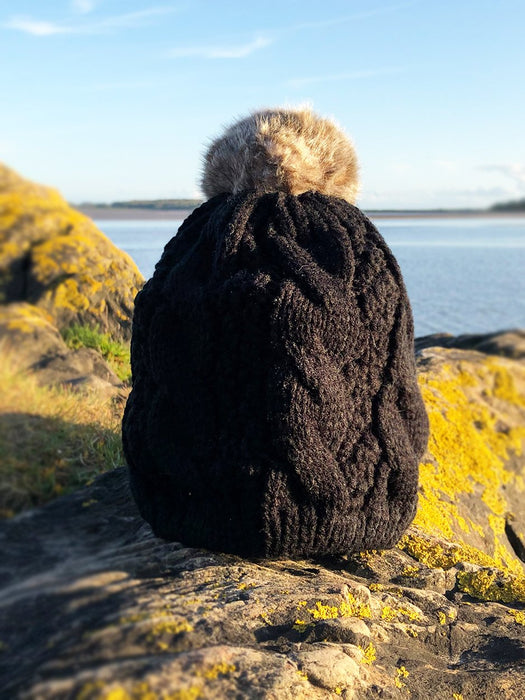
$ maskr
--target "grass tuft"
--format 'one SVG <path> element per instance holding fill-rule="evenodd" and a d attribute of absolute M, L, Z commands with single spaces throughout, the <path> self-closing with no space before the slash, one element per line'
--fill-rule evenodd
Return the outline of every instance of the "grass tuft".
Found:
<path fill-rule="evenodd" d="M 80 393 L 70 389 L 39 386 L 35 375 L 19 371 L 14 357 L 3 351 L 0 358 L 0 384 L 2 388 L 0 395 L 0 517 L 9 517 L 27 508 L 35 507 L 85 484 L 98 474 L 124 463 L 120 434 L 121 408 L 112 398 L 103 398 L 94 392 Z"/>
<path fill-rule="evenodd" d="M 93 328 L 86 325 L 75 324 L 62 330 L 61 334 L 67 346 L 72 349 L 78 349 L 84 347 L 97 350 L 106 360 L 120 380 L 127 383 L 131 378 L 130 355 L 130 350 L 129 345 L 125 345 L 112 339 L 109 334 L 100 332 L 98 325 Z"/>

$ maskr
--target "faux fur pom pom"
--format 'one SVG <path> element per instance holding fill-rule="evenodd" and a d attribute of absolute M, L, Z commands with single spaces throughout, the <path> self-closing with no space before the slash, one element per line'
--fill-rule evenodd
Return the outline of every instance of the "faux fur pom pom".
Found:
<path fill-rule="evenodd" d="M 202 188 L 207 199 L 222 193 L 237 193 L 243 190 L 252 189 L 262 192 L 284 191 L 289 194 L 297 195 L 307 191 L 314 191 L 344 199 L 353 204 L 359 188 L 357 158 L 352 144 L 343 132 L 330 121 L 319 117 L 309 110 L 268 109 L 254 113 L 230 126 L 223 135 L 213 142 L 205 155 Z"/>

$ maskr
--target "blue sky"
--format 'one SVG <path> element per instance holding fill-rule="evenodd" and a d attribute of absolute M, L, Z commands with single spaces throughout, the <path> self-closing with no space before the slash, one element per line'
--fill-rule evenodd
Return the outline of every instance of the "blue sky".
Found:
<path fill-rule="evenodd" d="M 260 107 L 309 105 L 324 116 L 333 117 L 354 140 L 361 164 L 362 186 L 358 204 L 364 208 L 449 207 L 477 207 L 525 196 L 525 40 L 525 2 L 519 0 L 354 0 L 340 1 L 286 0 L 252 3 L 245 0 L 184 0 L 154 4 L 135 0 L 69 0 L 50 2 L 21 0 L 0 2 L 0 160 L 27 177 L 56 187 L 71 201 L 111 201 L 119 199 L 197 196 L 202 153 L 210 139 L 234 119 Z"/>

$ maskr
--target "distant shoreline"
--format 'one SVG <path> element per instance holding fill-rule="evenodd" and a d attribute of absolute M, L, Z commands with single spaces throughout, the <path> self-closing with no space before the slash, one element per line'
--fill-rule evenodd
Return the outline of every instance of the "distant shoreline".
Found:
<path fill-rule="evenodd" d="M 184 220 L 193 211 L 190 209 L 183 209 L 163 210 L 131 208 L 101 207 L 73 207 L 90 218 L 100 220 Z"/>
<path fill-rule="evenodd" d="M 375 211 L 369 210 L 365 212 L 368 217 L 375 220 L 400 218 L 421 219 L 474 218 L 525 218 L 525 212 L 513 211 L 502 212 L 498 211 L 470 210 L 392 210 L 381 210 Z M 101 207 L 87 206 L 89 207 L 74 207 L 79 211 L 92 219 L 103 220 L 183 220 L 191 214 L 191 209 L 180 209 L 165 210 L 133 208 Z"/>

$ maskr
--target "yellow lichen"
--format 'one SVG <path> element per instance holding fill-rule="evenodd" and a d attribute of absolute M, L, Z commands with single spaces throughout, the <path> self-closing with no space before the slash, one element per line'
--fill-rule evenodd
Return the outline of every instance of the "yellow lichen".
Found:
<path fill-rule="evenodd" d="M 508 610 L 507 612 L 514 617 L 515 622 L 518 624 L 523 625 L 525 626 L 525 611 L 523 610 L 517 611 L 519 610 Z"/>
<path fill-rule="evenodd" d="M 439 568 L 448 569 L 461 561 L 465 561 L 479 565 L 491 566 L 495 564 L 494 559 L 487 554 L 476 548 L 466 544 L 449 543 L 439 542 L 423 534 L 410 533 L 403 536 L 398 544 L 399 548 L 405 551 L 422 563 L 431 568 Z"/>
<path fill-rule="evenodd" d="M 146 622 L 151 624 L 146 636 L 146 641 L 155 644 L 160 651 L 167 651 L 170 646 L 168 642 L 159 638 L 167 635 L 174 636 L 187 632 L 193 631 L 193 625 L 182 619 L 176 619 L 169 610 L 146 610 L 119 618 L 119 625 L 128 625 Z"/>
<path fill-rule="evenodd" d="M 155 690 L 146 682 L 142 682 L 136 683 L 128 687 L 113 683 L 110 686 L 100 681 L 92 683 L 87 683 L 76 696 L 75 700 L 196 700 L 202 695 L 202 688 L 198 686 L 192 686 L 172 692 L 166 692 Z"/>
<path fill-rule="evenodd" d="M 375 661 L 377 657 L 377 653 L 374 646 L 371 642 L 365 647 L 359 646 L 360 651 L 361 649 L 362 655 L 361 662 L 365 664 L 370 665 Z"/>
<path fill-rule="evenodd" d="M 309 628 L 309 624 L 305 621 L 300 619 L 296 619 L 293 626 L 293 629 L 301 633 L 302 634 L 306 632 Z"/>
<path fill-rule="evenodd" d="M 257 585 L 256 584 L 252 582 L 253 583 L 248 583 L 242 582 L 238 584 L 237 587 L 240 590 L 245 590 L 253 588 Z"/>
<path fill-rule="evenodd" d="M 116 687 L 105 694 L 104 700 L 131 700 L 131 696 L 125 689 L 120 687 Z M 154 700 L 154 696 L 152 695 L 150 700 Z"/>
<path fill-rule="evenodd" d="M 154 624 L 149 633 L 147 638 L 149 641 L 153 640 L 156 636 L 164 634 L 177 635 L 186 632 L 190 632 L 194 629 L 192 625 L 186 621 L 171 619 L 169 620 L 163 620 Z"/>
<path fill-rule="evenodd" d="M 409 671 L 403 666 L 401 666 L 396 669 L 396 676 L 394 680 L 395 686 L 399 688 L 403 688 L 407 686 L 406 685 L 403 680 L 409 676 Z"/>
<path fill-rule="evenodd" d="M 438 611 L 438 618 L 441 625 L 445 625 L 447 622 L 447 617 L 445 613 L 441 611 Z"/>
<path fill-rule="evenodd" d="M 425 461 L 420 468 L 421 491 L 418 510 L 414 524 L 426 533 L 452 539 L 466 546 L 461 533 L 475 532 L 481 535 L 490 529 L 493 536 L 492 564 L 510 568 L 517 573 L 521 566 L 504 543 L 504 517 L 508 508 L 501 486 L 509 485 L 516 477 L 504 467 L 510 453 L 521 454 L 525 431 L 524 427 L 508 427 L 501 423 L 500 416 L 483 398 L 483 393 L 497 398 L 504 411 L 506 403 L 510 410 L 525 406 L 525 398 L 519 394 L 515 378 L 505 361 L 491 358 L 474 367 L 470 364 L 456 369 L 447 363 L 432 373 L 421 373 L 419 380 L 429 419 L 431 431 L 428 450 L 432 460 Z M 474 523 L 461 513 L 458 497 L 462 494 L 472 494 L 478 491 L 487 508 L 486 522 Z M 472 391 L 476 399 L 471 398 Z"/>
<path fill-rule="evenodd" d="M 464 592 L 473 597 L 487 601 L 497 601 L 507 603 L 525 602 L 525 575 L 515 575 L 511 573 L 504 573 L 496 569 L 481 569 L 475 572 L 461 571 L 457 572 L 457 579 L 458 587 Z"/>
<path fill-rule="evenodd" d="M 216 664 L 204 671 L 197 674 L 200 675 L 209 680 L 214 680 L 221 676 L 225 676 L 236 671 L 236 667 L 234 664 L 230 664 L 223 662 L 219 662 L 221 663 Z"/>
<path fill-rule="evenodd" d="M 411 620 L 418 621 L 422 618 L 419 612 L 403 607 L 393 608 L 389 605 L 385 605 L 382 609 L 381 614 L 381 619 L 388 621 L 392 621 L 404 616 Z"/>
<path fill-rule="evenodd" d="M 384 590 L 384 585 L 380 583 L 372 583 L 370 584 L 369 585 L 369 590 L 374 592 L 376 591 L 380 591 Z"/>
<path fill-rule="evenodd" d="M 267 625 L 271 625 L 272 623 L 270 619 L 268 614 L 266 612 L 262 612 L 259 616 Z"/>
<path fill-rule="evenodd" d="M 0 196 L 0 257 L 3 269 L 0 279 L 0 299 L 10 279 L 9 269 L 16 261 L 26 260 L 31 278 L 42 290 L 37 303 L 51 313 L 55 324 L 60 326 L 63 320 L 80 316 L 91 322 L 100 321 L 103 325 L 107 322 L 106 297 L 112 297 L 111 315 L 121 321 L 129 322 L 134 297 L 142 281 L 138 268 L 128 255 L 114 247 L 107 237 L 84 215 L 70 207 L 56 191 L 32 183 L 11 174 L 5 167 L 0 166 L 2 189 Z"/>
<path fill-rule="evenodd" d="M 502 367 L 496 360 L 490 359 L 485 362 L 485 366 L 492 372 L 493 380 L 492 395 L 501 400 L 513 404 L 525 407 L 525 397 L 517 391 L 515 380 L 513 376 L 507 369 Z"/>
<path fill-rule="evenodd" d="M 101 698 L 100 690 L 104 688 L 104 683 L 101 681 L 97 681 L 95 682 L 89 682 L 83 685 L 83 686 L 75 696 L 75 700 L 91 700 L 91 698 Z"/>
<path fill-rule="evenodd" d="M 312 615 L 314 619 L 333 619 L 341 617 L 348 617 L 371 618 L 371 611 L 369 605 L 358 600 L 351 594 L 348 594 L 346 599 L 338 606 L 325 605 L 317 601 L 314 608 L 309 608 L 308 612 Z"/>

